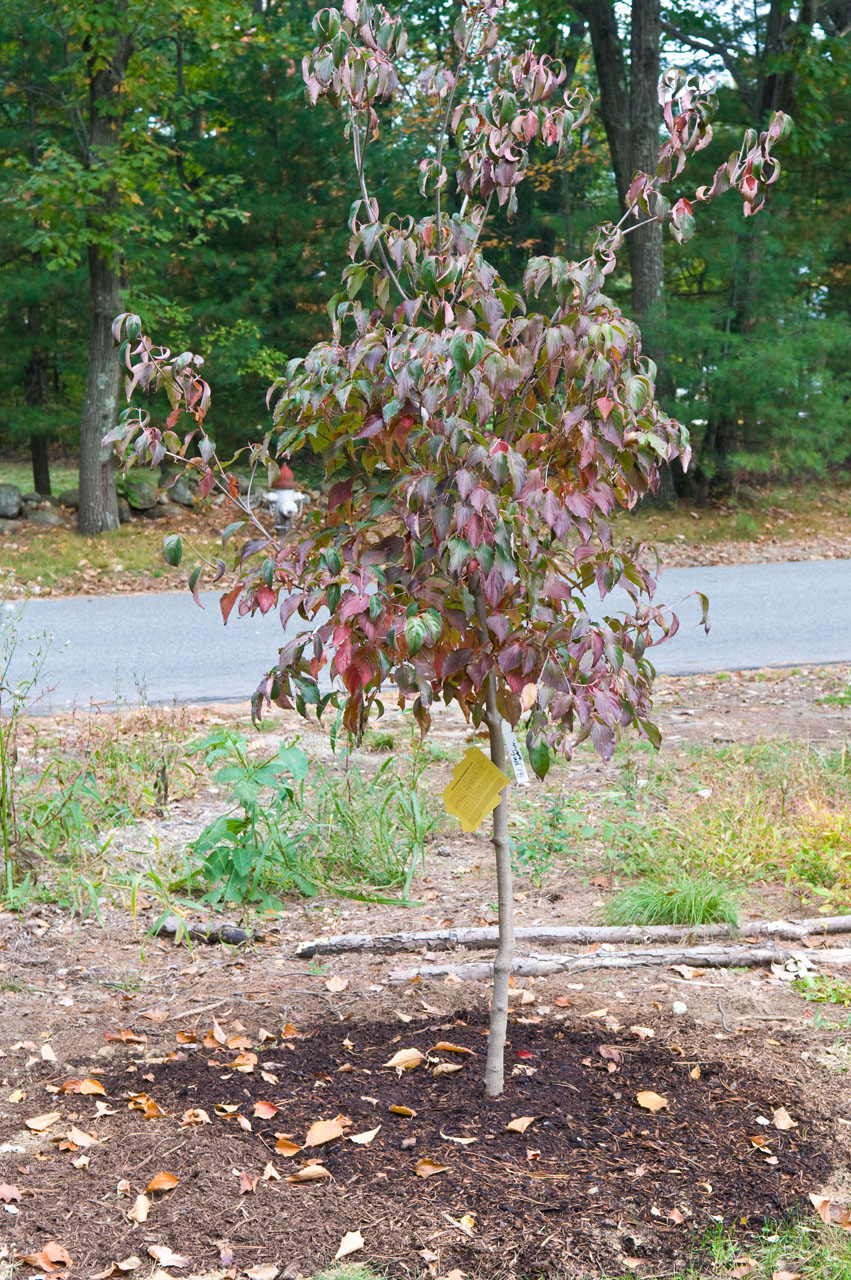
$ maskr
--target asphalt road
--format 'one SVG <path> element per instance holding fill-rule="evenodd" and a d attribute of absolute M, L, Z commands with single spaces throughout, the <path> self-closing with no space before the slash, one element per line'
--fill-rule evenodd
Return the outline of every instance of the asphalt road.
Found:
<path fill-rule="evenodd" d="M 71 598 L 28 602 L 18 610 L 17 639 L 9 674 L 13 682 L 25 676 L 40 650 L 45 656 L 37 687 L 44 692 L 41 710 L 145 700 L 155 703 L 218 701 L 249 698 L 262 674 L 273 665 L 282 636 L 277 614 L 239 619 L 234 612 L 226 628 L 222 624 L 217 594 L 204 594 L 202 612 L 187 594 Z M 673 605 L 696 590 L 710 596 L 711 631 L 707 637 L 700 626 L 697 600 L 686 599 L 677 611 L 682 625 L 676 637 L 653 651 L 657 670 L 671 675 L 777 666 L 851 661 L 851 560 L 826 561 L 740 565 L 667 570 L 662 573 L 656 600 Z M 606 603 L 607 611 L 617 610 L 616 592 Z"/>

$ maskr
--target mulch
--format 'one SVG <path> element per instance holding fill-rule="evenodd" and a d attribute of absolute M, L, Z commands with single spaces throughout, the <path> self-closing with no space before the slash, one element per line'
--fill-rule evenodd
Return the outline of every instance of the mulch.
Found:
<path fill-rule="evenodd" d="M 254 1044 L 231 1025 L 181 1035 L 155 1028 L 144 1045 L 120 1043 L 112 1060 L 96 1056 L 62 1068 L 38 1061 L 6 1083 L 26 1089 L 26 1099 L 3 1107 L 0 1143 L 20 1143 L 17 1154 L 0 1155 L 0 1178 L 21 1190 L 20 1212 L 3 1223 L 5 1239 L 21 1256 L 58 1241 L 74 1260 L 66 1274 L 88 1278 L 132 1253 L 143 1259 L 142 1276 L 155 1266 L 147 1249 L 165 1245 L 185 1256 L 187 1265 L 173 1276 L 272 1263 L 287 1277 L 310 1275 L 331 1261 L 345 1232 L 361 1231 L 365 1247 L 354 1256 L 394 1276 L 445 1275 L 454 1268 L 483 1279 L 540 1274 L 650 1274 L 677 1266 L 715 1225 L 751 1229 L 808 1207 L 808 1192 L 820 1189 L 833 1167 L 827 1120 L 797 1088 L 635 1031 L 561 1010 L 545 1018 L 515 1016 L 510 1027 L 505 1095 L 493 1101 L 481 1095 L 487 1029 L 481 1011 L 395 1023 L 339 1021 L 310 1028 L 274 1027 L 278 1038 Z M 301 1147 L 311 1124 L 343 1116 L 345 1137 L 283 1157 L 274 1150 L 282 1134 Z M 180 1178 L 173 1191 L 155 1194 L 147 1222 L 134 1225 L 125 1214 L 160 1170 Z M 59 1093 L 50 1098 L 40 1086 L 61 1086 L 72 1075 L 100 1081 L 108 1098 Z M 85 1150 L 90 1165 L 74 1168 L 81 1151 L 59 1149 L 71 1122 L 101 1141 Z M 22 1128 L 24 1119 L 47 1109 L 61 1110 L 62 1119 L 33 1141 Z M 415 1046 L 428 1057 L 418 1068 L 400 1073 L 383 1065 L 396 1053 Z M 285 1179 L 312 1161 L 321 1162 L 331 1177 L 293 1185 Z M 642 1090 L 664 1097 L 668 1106 L 652 1114 L 635 1102 Z M 149 1118 L 129 1105 L 132 1094 L 145 1094 L 162 1114 Z M 798 1124 L 784 1132 L 765 1122 L 782 1106 Z M 515 1117 L 536 1117 L 523 1134 L 505 1128 Z M 418 1177 L 417 1163 L 427 1158 L 446 1170 Z M 211 1123 L 180 1123 L 187 1112 L 205 1110 Z M 347 1138 L 381 1126 L 368 1146 Z M 259 1101 L 279 1108 L 268 1119 L 254 1113 Z M 433 1075 L 438 1062 L 462 1067 L 454 1073 Z M 281 1179 L 261 1176 L 271 1162 Z"/>

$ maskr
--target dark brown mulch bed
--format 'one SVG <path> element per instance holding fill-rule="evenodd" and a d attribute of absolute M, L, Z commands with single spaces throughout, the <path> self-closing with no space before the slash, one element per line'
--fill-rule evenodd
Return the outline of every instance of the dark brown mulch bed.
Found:
<path fill-rule="evenodd" d="M 272 1262 L 292 1276 L 308 1275 L 330 1262 L 345 1231 L 361 1230 L 366 1247 L 355 1256 L 399 1276 L 458 1269 L 480 1277 L 622 1273 L 640 1257 L 654 1269 L 679 1262 L 713 1224 L 750 1228 L 804 1206 L 832 1169 L 826 1128 L 796 1092 L 719 1061 L 696 1060 L 673 1047 L 623 1031 L 591 1032 L 567 1019 L 511 1025 L 506 1095 L 489 1102 L 481 1094 L 485 1028 L 479 1013 L 443 1022 L 327 1024 L 282 1043 L 262 1045 L 253 1071 L 234 1071 L 235 1052 L 153 1033 L 146 1053 L 128 1044 L 126 1069 L 114 1063 L 100 1077 L 115 1114 L 95 1117 L 96 1098 L 61 1094 L 49 1104 L 64 1113 L 56 1134 L 71 1122 L 109 1142 L 89 1149 L 90 1166 L 79 1170 L 45 1133 L 38 1156 L 1 1157 L 0 1179 L 36 1191 L 4 1225 L 6 1239 L 23 1255 L 53 1239 L 66 1247 L 74 1260 L 71 1275 L 89 1276 L 116 1260 L 164 1244 L 187 1256 L 193 1273 L 221 1269 L 219 1241 L 228 1241 L 238 1268 Z M 348 1135 L 382 1126 L 369 1146 L 338 1140 L 285 1159 L 274 1153 L 276 1135 L 290 1134 L 300 1145 L 311 1123 L 341 1114 L 351 1119 Z M 473 1050 L 475 1057 L 439 1050 L 430 1056 L 464 1069 L 435 1079 L 428 1064 L 400 1075 L 382 1066 L 397 1050 L 415 1046 L 426 1052 L 442 1040 Z M 125 1216 L 133 1200 L 116 1195 L 119 1180 L 129 1179 L 134 1197 L 162 1169 L 180 1177 L 177 1188 L 155 1199 L 147 1223 L 134 1226 Z M 260 1179 L 251 1193 L 240 1193 L 240 1171 L 256 1179 L 270 1160 L 285 1178 L 312 1159 L 322 1161 L 332 1178 L 298 1185 Z M 11 1109 L 20 1121 L 40 1109 L 36 1077 L 60 1084 L 68 1077 L 36 1066 L 26 1101 Z M 168 1114 L 148 1120 L 125 1102 L 133 1092 L 148 1094 Z M 798 1126 L 784 1132 L 757 1122 L 782 1106 L 791 1112 Z M 669 1107 L 653 1114 L 638 1107 L 635 1094 L 646 1089 L 665 1097 Z M 414 1168 L 426 1156 L 449 1169 L 424 1180 Z M 203 1107 L 213 1123 L 180 1127 L 184 1112 Z M 273 1102 L 281 1109 L 271 1120 L 254 1117 L 257 1101 Z M 509 1119 L 536 1116 L 525 1134 L 505 1130 Z M 253 1131 L 215 1108 L 236 1105 Z M 389 1112 L 391 1104 L 416 1110 L 411 1119 Z M 89 1076 L 98 1059 L 90 1059 L 73 1073 Z M 467 1214 L 474 1218 L 471 1236 L 458 1225 Z M 618 1055 L 600 1054 L 605 1044 L 619 1046 Z M 443 1135 L 477 1139 L 466 1146 Z"/>

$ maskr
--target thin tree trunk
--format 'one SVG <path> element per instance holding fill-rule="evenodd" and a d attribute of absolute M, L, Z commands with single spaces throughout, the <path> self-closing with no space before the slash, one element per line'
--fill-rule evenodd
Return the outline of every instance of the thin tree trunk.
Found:
<path fill-rule="evenodd" d="M 120 371 L 116 358 L 111 330 L 112 321 L 120 310 L 119 272 L 95 247 L 88 250 L 91 299 L 91 327 L 87 376 L 81 418 L 79 466 L 80 500 L 78 518 L 79 533 L 94 537 L 105 531 L 118 529 L 119 523 L 112 445 L 103 446 L 103 438 L 117 421 Z"/>
<path fill-rule="evenodd" d="M 41 496 L 50 496 L 52 491 L 51 486 L 47 438 L 39 433 L 31 433 L 30 438 L 30 446 L 33 477 L 34 491 Z"/>
<path fill-rule="evenodd" d="M 510 858 L 510 842 L 508 829 L 507 786 L 502 791 L 499 804 L 493 814 L 493 841 L 496 865 L 498 901 L 498 947 L 493 966 L 493 985 L 485 1079 L 485 1092 L 487 1097 L 497 1097 L 504 1091 L 504 1055 L 507 1027 L 509 985 L 515 957 L 513 881 Z M 491 761 L 499 770 L 505 771 L 506 757 L 501 717 L 497 709 L 495 679 L 491 675 L 488 679 L 487 702 L 487 719 Z"/>

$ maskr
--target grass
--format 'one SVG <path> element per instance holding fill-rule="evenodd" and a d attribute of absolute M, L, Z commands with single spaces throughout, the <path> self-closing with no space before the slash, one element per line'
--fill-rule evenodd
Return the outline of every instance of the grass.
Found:
<path fill-rule="evenodd" d="M 718 882 L 706 875 L 691 877 L 682 875 L 669 882 L 649 881 L 623 890 L 607 905 L 606 918 L 607 924 L 623 926 L 648 925 L 698 926 L 703 924 L 722 923 L 735 927 L 738 922 L 738 909 L 734 891 L 728 886 Z"/>
<path fill-rule="evenodd" d="M 808 976 L 794 979 L 792 986 L 797 991 L 807 1000 L 815 1002 L 836 1004 L 846 1007 L 851 1007 L 851 982 L 826 975 Z"/>

